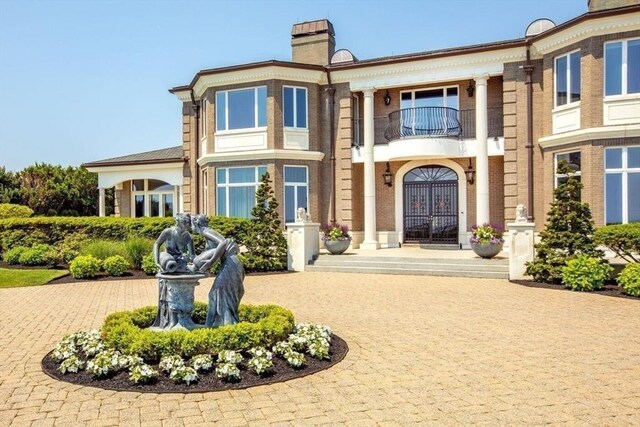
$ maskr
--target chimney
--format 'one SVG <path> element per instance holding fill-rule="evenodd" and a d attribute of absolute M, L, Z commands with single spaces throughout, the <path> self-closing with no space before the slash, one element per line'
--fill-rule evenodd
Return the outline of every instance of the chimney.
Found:
<path fill-rule="evenodd" d="M 333 27 L 330 21 L 326 19 L 300 23 L 293 25 L 291 34 L 292 38 L 291 44 L 292 48 L 292 61 L 294 62 L 321 65 L 328 65 L 331 58 L 335 50 L 335 35 Z"/>
<path fill-rule="evenodd" d="M 629 6 L 636 5 L 640 4 L 640 0 L 588 0 L 588 11 L 592 12 Z"/>

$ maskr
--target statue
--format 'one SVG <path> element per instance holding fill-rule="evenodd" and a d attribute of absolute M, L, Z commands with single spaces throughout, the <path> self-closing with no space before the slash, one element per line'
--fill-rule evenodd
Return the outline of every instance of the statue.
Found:
<path fill-rule="evenodd" d="M 296 211 L 296 217 L 295 222 L 298 223 L 304 223 L 309 222 L 309 214 L 307 213 L 305 208 L 301 207 L 299 207 Z"/>
<path fill-rule="evenodd" d="M 187 262 L 194 258 L 194 250 L 192 237 L 189 232 L 190 220 L 190 215 L 180 213 L 175 216 L 175 226 L 164 229 L 154 244 L 153 251 L 155 261 L 161 273 L 186 273 L 190 272 L 187 266 Z M 159 253 L 159 248 L 164 242 L 165 246 L 165 251 Z"/>
<path fill-rule="evenodd" d="M 516 215 L 515 222 L 528 222 L 527 213 L 525 206 L 522 204 L 518 204 L 516 208 Z"/>

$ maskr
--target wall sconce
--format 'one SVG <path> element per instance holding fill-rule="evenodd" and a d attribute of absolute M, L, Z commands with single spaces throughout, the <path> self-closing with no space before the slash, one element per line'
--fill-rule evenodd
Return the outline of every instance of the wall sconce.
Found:
<path fill-rule="evenodd" d="M 384 184 L 391 188 L 392 185 L 392 176 L 393 176 L 390 170 L 390 165 L 388 161 L 386 164 L 386 170 L 382 175 L 384 180 Z"/>
<path fill-rule="evenodd" d="M 475 170 L 473 170 L 472 161 L 471 163 L 471 158 L 469 158 L 469 162 L 468 169 L 465 171 L 466 179 L 469 184 L 469 185 L 473 185 L 475 181 Z"/>
<path fill-rule="evenodd" d="M 385 96 L 383 97 L 385 105 L 390 105 L 391 101 L 391 97 L 387 88 Z"/>
<path fill-rule="evenodd" d="M 474 97 L 475 87 L 473 83 L 473 80 L 470 80 L 467 88 L 466 89 L 467 92 L 469 97 Z"/>

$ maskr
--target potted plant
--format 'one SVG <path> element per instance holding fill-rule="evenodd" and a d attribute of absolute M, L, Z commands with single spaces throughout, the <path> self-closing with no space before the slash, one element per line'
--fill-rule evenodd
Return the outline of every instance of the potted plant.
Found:
<path fill-rule="evenodd" d="M 471 246 L 474 253 L 482 258 L 490 259 L 497 255 L 502 249 L 504 241 L 502 236 L 503 230 L 501 227 L 487 223 L 485 223 L 479 226 L 477 225 L 472 226 L 472 236 L 470 239 Z"/>
<path fill-rule="evenodd" d="M 348 233 L 349 229 L 347 225 L 342 225 L 336 222 L 325 225 L 322 228 L 322 240 L 324 241 L 326 249 L 333 255 L 341 254 L 346 251 L 349 246 L 351 241 L 351 237 Z"/>

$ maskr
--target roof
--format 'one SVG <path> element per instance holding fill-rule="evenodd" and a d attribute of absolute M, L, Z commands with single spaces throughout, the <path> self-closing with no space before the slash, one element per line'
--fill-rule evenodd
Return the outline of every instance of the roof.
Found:
<path fill-rule="evenodd" d="M 127 165 L 166 163 L 181 162 L 185 160 L 182 146 L 178 146 L 133 154 L 101 160 L 85 163 L 81 166 L 88 167 L 120 166 Z"/>

